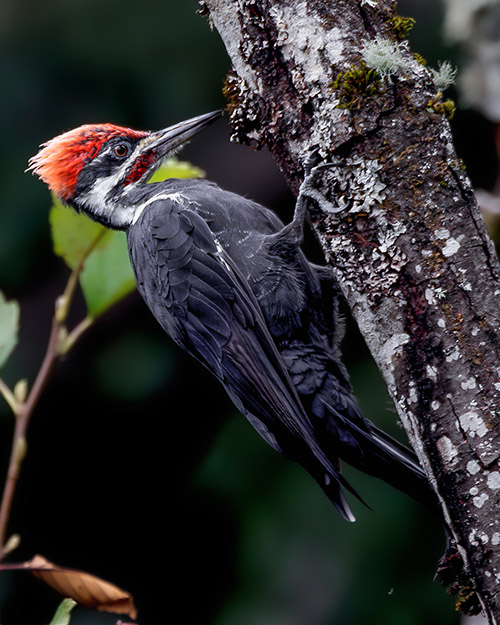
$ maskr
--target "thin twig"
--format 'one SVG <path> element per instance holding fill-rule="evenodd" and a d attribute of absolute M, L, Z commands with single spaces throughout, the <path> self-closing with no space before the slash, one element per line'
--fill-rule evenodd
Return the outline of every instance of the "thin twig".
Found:
<path fill-rule="evenodd" d="M 7 525 L 11 510 L 13 498 L 18 480 L 20 468 L 26 447 L 26 432 L 32 412 L 48 380 L 59 352 L 58 347 L 61 325 L 54 316 L 46 353 L 32 389 L 26 401 L 20 408 L 17 415 L 9 466 L 0 509 L 0 561 L 5 554 L 4 549 L 6 537 Z"/>
<path fill-rule="evenodd" d="M 26 450 L 26 433 L 32 413 L 48 381 L 57 360 L 63 353 L 67 353 L 77 340 L 92 324 L 93 318 L 87 317 L 81 322 L 68 334 L 64 326 L 82 270 L 87 259 L 105 233 L 104 229 L 94 240 L 70 275 L 63 294 L 56 301 L 50 336 L 43 361 L 32 388 L 26 400 L 21 402 L 0 378 L 0 392 L 4 397 L 16 416 L 16 422 L 7 476 L 0 506 L 0 562 L 10 550 L 6 542 L 8 521 L 9 521 L 14 496 L 18 481 L 21 466 Z"/>

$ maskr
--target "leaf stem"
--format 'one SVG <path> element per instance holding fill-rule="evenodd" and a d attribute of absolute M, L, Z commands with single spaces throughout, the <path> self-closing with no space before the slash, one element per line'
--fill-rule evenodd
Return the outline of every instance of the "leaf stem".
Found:
<path fill-rule="evenodd" d="M 73 270 L 70 276 L 65 289 L 63 293 L 56 302 L 56 315 L 59 322 L 62 323 L 66 320 L 76 288 L 78 284 L 79 278 L 87 259 L 106 233 L 106 232 L 103 228 L 91 243 L 76 266 Z"/>
<path fill-rule="evenodd" d="M 92 324 L 95 320 L 95 317 L 87 316 L 79 323 L 75 327 L 60 343 L 59 350 L 59 354 L 62 355 L 66 354 L 74 345 L 76 342 L 82 335 Z"/>
<path fill-rule="evenodd" d="M 17 415 L 19 408 L 19 403 L 16 398 L 14 394 L 4 381 L 0 377 L 0 393 L 8 404 L 15 415 Z"/>

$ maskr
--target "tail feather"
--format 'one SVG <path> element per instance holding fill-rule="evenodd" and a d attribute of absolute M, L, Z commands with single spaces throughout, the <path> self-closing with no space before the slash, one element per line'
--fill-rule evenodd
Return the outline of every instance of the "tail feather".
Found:
<path fill-rule="evenodd" d="M 304 458 L 301 459 L 301 464 L 315 479 L 334 506 L 345 520 L 354 523 L 356 519 L 346 500 L 344 492 L 348 492 L 359 500 L 365 506 L 369 509 L 372 509 L 356 490 L 344 477 L 341 473 L 339 460 L 334 463 L 338 465 L 338 469 L 332 469 L 333 463 L 331 463 L 328 471 L 324 466 L 316 457 L 310 456 L 308 462 L 304 462 Z"/>
<path fill-rule="evenodd" d="M 353 458 L 342 458 L 354 466 L 368 474 L 381 479 L 397 489 L 407 494 L 431 510 L 435 510 L 437 505 L 437 498 L 429 483 L 426 475 L 420 465 L 416 454 L 404 445 L 370 423 L 369 431 L 365 432 L 356 427 L 357 434 L 362 436 L 361 446 L 363 450 L 363 457 Z"/>
<path fill-rule="evenodd" d="M 356 519 L 349 506 L 345 498 L 342 486 L 335 480 L 324 480 L 320 485 L 334 506 L 345 520 L 349 522 L 355 522 Z M 356 492 L 356 496 L 358 496 Z"/>

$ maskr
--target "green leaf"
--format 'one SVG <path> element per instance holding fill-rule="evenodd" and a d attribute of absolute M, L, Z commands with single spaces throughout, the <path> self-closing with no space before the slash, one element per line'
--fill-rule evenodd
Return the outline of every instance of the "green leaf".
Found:
<path fill-rule="evenodd" d="M 80 278 L 80 282 L 87 306 L 88 314 L 93 317 L 100 315 L 123 298 L 135 288 L 135 280 L 130 263 L 125 232 L 106 231 L 99 243 L 85 262 L 85 266 Z"/>
<path fill-rule="evenodd" d="M 80 281 L 89 316 L 96 317 L 104 312 L 134 289 L 135 282 L 130 264 L 125 233 L 109 230 L 91 220 L 83 214 L 77 214 L 64 206 L 54 197 L 49 217 L 53 241 L 54 252 L 63 258 L 71 269 L 75 269 L 84 260 L 83 270 L 80 275 Z"/>
<path fill-rule="evenodd" d="M 149 182 L 159 182 L 171 178 L 178 178 L 182 179 L 191 178 L 201 178 L 205 177 L 205 172 L 186 161 L 180 161 L 175 158 L 171 158 L 166 160 L 164 164 L 154 173 Z"/>
<path fill-rule="evenodd" d="M 97 239 L 105 233 L 105 228 L 99 224 L 91 220 L 82 213 L 76 213 L 66 207 L 53 195 L 53 202 L 50 210 L 49 217 L 53 242 L 53 247 L 55 254 L 62 257 L 71 269 L 75 269 L 86 255 L 87 255 Z"/>
<path fill-rule="evenodd" d="M 0 290 L 0 367 L 4 365 L 18 341 L 19 317 L 19 304 L 15 300 L 7 302 L 2 292 Z"/>
<path fill-rule="evenodd" d="M 73 600 L 66 597 L 59 605 L 55 613 L 53 618 L 50 623 L 50 625 L 69 625 L 70 619 L 70 613 L 77 603 Z"/>

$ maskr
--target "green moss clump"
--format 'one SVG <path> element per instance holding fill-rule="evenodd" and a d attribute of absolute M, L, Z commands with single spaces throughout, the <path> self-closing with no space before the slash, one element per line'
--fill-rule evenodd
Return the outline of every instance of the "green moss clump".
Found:
<path fill-rule="evenodd" d="M 339 72 L 334 81 L 330 85 L 333 90 L 337 92 L 340 101 L 339 108 L 359 111 L 365 98 L 374 96 L 380 94 L 380 89 L 381 81 L 377 70 L 369 68 L 365 62 L 361 61 L 359 65 L 353 66 L 344 72 Z"/>
<path fill-rule="evenodd" d="M 415 52 L 414 51 L 413 56 L 418 63 L 423 66 L 427 66 L 427 60 L 420 54 Z"/>
<path fill-rule="evenodd" d="M 441 93 L 438 93 L 436 97 L 428 102 L 427 107 L 428 108 L 439 114 L 443 114 L 450 120 L 452 119 L 456 110 L 455 102 L 451 99 L 447 99 L 443 101 L 440 100 Z"/>
<path fill-rule="evenodd" d="M 394 14 L 390 21 L 390 24 L 392 28 L 397 40 L 400 41 L 407 39 L 409 35 L 415 24 L 415 19 L 409 17 L 405 17 Z"/>

